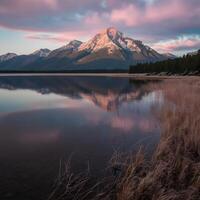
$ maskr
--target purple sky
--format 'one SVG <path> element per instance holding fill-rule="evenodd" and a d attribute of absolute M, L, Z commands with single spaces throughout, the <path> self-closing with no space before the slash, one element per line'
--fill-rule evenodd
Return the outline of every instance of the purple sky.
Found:
<path fill-rule="evenodd" d="M 171 52 L 179 55 L 188 51 L 192 51 L 200 48 L 200 0 L 78 0 L 0 0 L 0 54 L 8 52 L 15 52 L 21 54 L 27 54 L 37 49 L 46 47 L 52 49 L 59 47 L 74 39 L 85 41 L 103 29 L 114 26 L 126 35 L 135 39 L 139 39 L 154 48 L 160 52 Z"/>

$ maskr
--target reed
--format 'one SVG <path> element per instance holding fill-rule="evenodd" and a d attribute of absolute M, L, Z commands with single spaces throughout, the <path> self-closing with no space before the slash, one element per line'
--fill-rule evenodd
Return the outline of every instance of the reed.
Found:
<path fill-rule="evenodd" d="M 136 155 L 126 155 L 118 153 L 115 153 L 111 159 L 109 165 L 109 169 L 115 170 L 113 176 L 109 177 L 95 185 L 96 188 L 86 185 L 90 187 L 82 193 L 78 190 L 79 186 L 75 187 L 74 194 L 72 191 L 72 196 L 68 196 L 64 198 L 60 198 L 54 199 L 92 199 L 137 200 L 200 200 L 200 80 L 197 78 L 188 78 L 190 79 L 170 80 L 166 80 L 158 84 L 154 84 L 149 87 L 161 91 L 165 98 L 163 105 L 157 109 L 155 113 L 160 121 L 162 133 L 160 141 L 151 159 L 146 159 L 144 152 L 141 148 Z M 85 179 L 80 179 L 80 184 L 83 184 L 88 177 Z M 84 198 L 88 191 L 90 192 L 90 196 Z M 75 198 L 75 194 L 79 194 L 78 198 Z M 66 186 L 66 181 L 64 181 L 64 185 Z"/>

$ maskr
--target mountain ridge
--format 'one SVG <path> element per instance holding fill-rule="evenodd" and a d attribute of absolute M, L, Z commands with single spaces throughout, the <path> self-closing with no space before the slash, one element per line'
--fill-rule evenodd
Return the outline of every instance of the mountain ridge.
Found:
<path fill-rule="evenodd" d="M 40 57 L 46 57 L 52 52 L 48 49 L 46 48 L 44 49 L 40 49 L 32 53 L 32 55 L 36 55 Z"/>
<path fill-rule="evenodd" d="M 133 65 L 138 63 L 153 62 L 168 59 L 170 58 L 170 55 L 166 56 L 159 53 L 150 47 L 146 45 L 141 41 L 132 39 L 132 38 L 124 36 L 124 34 L 113 27 L 111 27 L 104 30 L 97 34 L 89 40 L 85 42 L 83 42 L 76 40 L 71 41 L 66 45 L 52 51 L 45 49 L 41 49 L 33 53 L 28 55 L 18 56 L 12 58 L 4 61 L 0 63 L 0 70 L 28 70 L 26 71 L 32 70 L 39 71 L 44 70 L 48 71 L 71 70 L 103 70 L 128 69 L 130 65 Z"/>
<path fill-rule="evenodd" d="M 7 54 L 0 55 L 0 62 L 3 62 L 11 59 L 17 56 L 17 54 L 13 53 L 5 53 Z"/>

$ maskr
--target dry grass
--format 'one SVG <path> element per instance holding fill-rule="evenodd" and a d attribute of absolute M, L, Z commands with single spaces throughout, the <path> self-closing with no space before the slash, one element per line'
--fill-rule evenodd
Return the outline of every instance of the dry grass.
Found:
<path fill-rule="evenodd" d="M 154 89 L 161 89 L 165 98 L 164 104 L 156 113 L 161 123 L 162 133 L 160 142 L 151 160 L 147 161 L 144 156 L 142 149 L 134 156 L 126 156 L 118 154 L 115 154 L 111 160 L 111 168 L 114 169 L 114 178 L 102 182 L 97 184 L 102 189 L 98 189 L 90 187 L 82 193 L 80 191 L 81 186 L 75 187 L 70 196 L 68 195 L 63 198 L 53 198 L 56 199 L 84 199 L 83 197 L 90 191 L 90 196 L 87 196 L 85 199 L 104 199 L 127 200 L 200 200 L 200 80 L 197 79 L 181 80 L 167 80 L 162 83 L 153 85 Z M 80 184 L 85 183 L 85 179 L 80 179 Z M 109 185 L 109 187 L 105 188 L 105 184 Z M 66 186 L 66 181 L 63 181 L 64 185 Z M 67 192 L 72 191 L 67 188 Z M 78 194 L 78 198 L 73 197 Z"/>
<path fill-rule="evenodd" d="M 200 199 L 200 81 L 198 80 L 176 81 L 170 80 L 153 87 L 160 87 L 157 89 L 162 89 L 166 101 L 161 109 L 157 113 L 162 125 L 162 136 L 160 142 L 146 171 L 144 177 L 142 177 L 136 173 L 132 179 L 132 183 L 130 193 L 124 192 L 124 188 L 130 188 L 130 182 L 118 188 L 119 200 L 133 199 L 136 200 L 142 199 L 163 200 L 177 200 L 181 199 L 190 200 Z M 135 179 L 139 179 L 137 183 L 133 183 Z M 125 170 L 129 170 L 127 167 Z M 136 158 L 136 163 L 138 163 Z"/>
<path fill-rule="evenodd" d="M 100 200 L 104 199 L 107 200 L 112 199 L 112 195 L 111 191 L 113 190 L 113 185 L 114 181 L 110 181 L 108 177 L 99 181 L 100 182 L 96 182 L 91 175 L 89 170 L 85 171 L 84 173 L 76 174 L 72 173 L 70 169 L 70 160 L 66 163 L 64 163 L 60 162 L 60 166 L 58 176 L 53 187 L 53 189 L 51 193 L 48 198 L 48 200 Z"/>

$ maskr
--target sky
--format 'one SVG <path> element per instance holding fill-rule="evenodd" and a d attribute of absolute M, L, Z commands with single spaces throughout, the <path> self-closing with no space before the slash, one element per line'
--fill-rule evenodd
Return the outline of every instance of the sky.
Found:
<path fill-rule="evenodd" d="M 181 55 L 187 52 L 194 51 L 200 48 L 200 0 L 0 0 L 0 54 L 11 52 L 19 54 L 28 54 L 40 48 L 48 48 L 52 50 L 66 44 L 70 41 L 75 39 L 83 41 L 86 41 L 99 32 L 109 27 L 115 27 L 125 35 L 142 41 L 156 50 L 161 53 L 171 52 L 177 55 Z"/>

